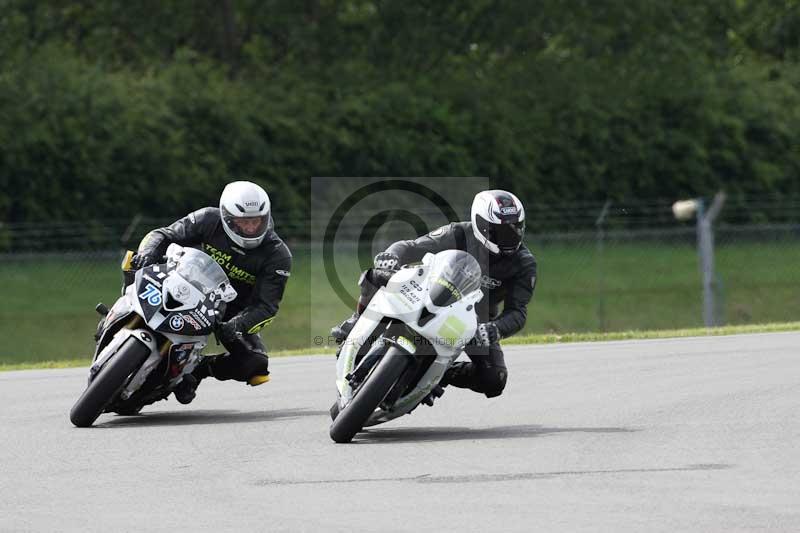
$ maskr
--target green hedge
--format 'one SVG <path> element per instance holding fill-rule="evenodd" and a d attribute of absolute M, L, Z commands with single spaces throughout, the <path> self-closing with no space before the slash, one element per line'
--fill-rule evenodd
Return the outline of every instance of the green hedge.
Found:
<path fill-rule="evenodd" d="M 275 198 L 276 215 L 300 235 L 303 228 L 310 176 L 487 176 L 532 203 L 685 197 L 724 188 L 735 195 L 800 195 L 800 101 L 796 30 L 800 25 L 796 1 L 775 2 L 769 10 L 747 1 L 686 3 L 636 2 L 496 3 L 475 0 L 429 8 L 423 1 L 274 3 L 240 2 L 228 13 L 215 2 L 153 4 L 148 10 L 111 0 L 95 7 L 78 2 L 32 2 L 13 0 L 0 28 L 0 220 L 10 222 L 129 217 L 137 213 L 160 217 L 178 216 L 200 205 L 212 205 L 226 180 L 249 177 L 263 183 Z M 225 21 L 236 33 L 221 32 Z"/>

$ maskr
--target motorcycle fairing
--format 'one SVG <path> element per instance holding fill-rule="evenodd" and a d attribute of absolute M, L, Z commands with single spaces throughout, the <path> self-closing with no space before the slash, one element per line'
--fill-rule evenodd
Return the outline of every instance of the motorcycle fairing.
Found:
<path fill-rule="evenodd" d="M 136 288 L 135 295 L 136 307 L 149 327 L 166 335 L 197 336 L 211 334 L 218 314 L 217 307 L 218 302 L 212 294 L 205 295 L 175 272 L 175 266 L 168 263 L 167 265 L 156 265 L 137 271 L 134 284 Z M 169 302 L 173 290 L 181 290 L 189 303 L 177 306 L 174 310 L 165 309 L 165 303 Z"/>
<path fill-rule="evenodd" d="M 421 265 L 402 269 L 392 276 L 386 287 L 379 289 L 345 341 L 337 361 L 337 385 L 340 407 L 344 408 L 353 398 L 353 391 L 347 377 L 355 368 L 356 355 L 384 317 L 405 323 L 412 330 L 431 342 L 436 354 L 435 359 L 420 379 L 415 388 L 396 402 L 389 412 L 378 408 L 365 423 L 365 427 L 391 420 L 409 412 L 421 402 L 441 379 L 447 369 L 460 354 L 464 346 L 472 337 L 477 327 L 477 321 L 474 306 L 484 296 L 480 289 L 466 295 L 461 299 L 431 316 L 425 308 L 424 295 L 433 254 L 426 254 Z M 414 339 L 405 339 L 399 344 L 410 353 L 415 352 Z M 425 311 L 425 320 L 420 320 Z"/>

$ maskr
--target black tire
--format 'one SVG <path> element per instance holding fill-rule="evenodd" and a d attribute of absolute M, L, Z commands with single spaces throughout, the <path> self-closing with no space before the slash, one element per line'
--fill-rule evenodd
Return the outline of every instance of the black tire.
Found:
<path fill-rule="evenodd" d="M 134 337 L 129 337 L 99 372 L 71 409 L 70 414 L 70 420 L 77 427 L 90 427 L 116 396 L 125 384 L 131 374 L 141 366 L 150 354 L 150 349 Z"/>
<path fill-rule="evenodd" d="M 408 363 L 408 356 L 398 348 L 393 346 L 388 350 L 372 373 L 366 380 L 350 403 L 338 413 L 330 428 L 330 436 L 336 443 L 348 443 L 362 429 L 364 424 L 386 396 L 405 370 Z"/>

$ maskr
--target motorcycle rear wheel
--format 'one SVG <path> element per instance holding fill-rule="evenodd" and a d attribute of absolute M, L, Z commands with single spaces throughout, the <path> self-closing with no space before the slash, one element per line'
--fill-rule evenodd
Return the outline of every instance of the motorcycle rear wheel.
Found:
<path fill-rule="evenodd" d="M 372 373 L 366 380 L 350 403 L 340 411 L 331 425 L 329 435 L 337 443 L 349 443 L 357 433 L 362 430 L 363 426 L 403 373 L 408 363 L 408 357 L 405 352 L 394 346 L 388 350 Z"/>
<path fill-rule="evenodd" d="M 77 427 L 90 427 L 104 410 L 115 398 L 126 383 L 130 375 L 140 367 L 150 355 L 150 348 L 133 337 L 129 337 L 95 377 L 71 409 L 70 414 L 70 420 Z"/>

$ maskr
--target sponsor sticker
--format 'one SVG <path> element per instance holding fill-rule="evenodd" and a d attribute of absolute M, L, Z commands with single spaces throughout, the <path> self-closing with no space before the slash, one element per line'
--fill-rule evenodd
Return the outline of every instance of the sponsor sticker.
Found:
<path fill-rule="evenodd" d="M 187 314 L 182 316 L 182 320 L 189 324 L 197 331 L 201 330 L 203 328 L 202 327 L 191 315 Z"/>
<path fill-rule="evenodd" d="M 414 303 L 420 303 L 421 299 L 416 293 L 414 289 L 407 284 L 404 284 L 400 287 L 399 292 L 400 294 L 410 301 Z M 412 281 L 413 284 L 418 285 L 417 283 Z"/>
<path fill-rule="evenodd" d="M 505 207 L 501 207 L 499 212 L 503 215 L 514 215 L 518 214 L 518 210 L 517 207 L 513 206 L 509 206 Z"/>
<path fill-rule="evenodd" d="M 175 331 L 181 330 L 184 326 L 184 320 L 182 316 L 178 315 L 174 315 L 169 322 L 170 328 Z"/>
<path fill-rule="evenodd" d="M 192 311 L 190 314 L 191 318 L 192 318 L 196 321 L 202 324 L 206 327 L 210 327 L 211 323 L 209 319 L 203 314 L 196 311 Z"/>
<path fill-rule="evenodd" d="M 194 349 L 194 344 L 190 343 L 181 344 L 175 345 L 171 348 L 171 353 L 174 361 L 178 364 L 183 364 L 188 357 Z"/>
<path fill-rule="evenodd" d="M 280 275 L 286 277 L 290 277 L 291 273 L 289 271 L 283 270 L 276 270 L 275 272 Z"/>

